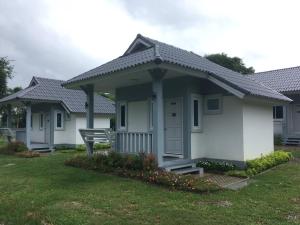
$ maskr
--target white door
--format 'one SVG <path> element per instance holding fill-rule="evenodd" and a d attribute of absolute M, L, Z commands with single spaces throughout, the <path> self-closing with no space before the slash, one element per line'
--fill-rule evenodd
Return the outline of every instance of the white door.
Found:
<path fill-rule="evenodd" d="M 182 107 L 183 103 L 182 102 L 182 98 L 174 98 L 170 99 L 166 99 L 165 102 L 165 153 L 167 154 L 182 155 L 183 153 L 183 122 Z"/>
<path fill-rule="evenodd" d="M 299 134 L 300 132 L 300 106 L 299 104 L 295 104 L 293 108 L 294 108 L 293 113 L 293 127 L 294 133 L 295 133 Z"/>
<path fill-rule="evenodd" d="M 50 113 L 46 113 L 45 116 L 45 143 L 50 144 Z"/>

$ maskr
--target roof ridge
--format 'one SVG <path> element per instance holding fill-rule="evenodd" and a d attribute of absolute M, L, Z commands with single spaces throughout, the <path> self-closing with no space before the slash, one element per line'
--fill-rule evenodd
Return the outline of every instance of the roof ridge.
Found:
<path fill-rule="evenodd" d="M 34 76 L 36 79 L 48 80 L 52 80 L 57 81 L 65 82 L 65 80 L 57 79 L 44 77 Z"/>
<path fill-rule="evenodd" d="M 192 52 L 185 49 L 181 48 L 174 45 L 169 44 L 161 41 L 158 41 L 158 40 L 147 37 L 140 34 L 140 36 L 148 40 L 149 41 L 150 41 L 155 45 L 154 41 L 155 42 L 157 42 L 171 47 L 184 51 L 188 53 L 190 53 Z"/>
<path fill-rule="evenodd" d="M 287 70 L 293 69 L 300 68 L 300 66 L 292 66 L 294 67 L 289 67 L 278 69 L 263 71 L 251 74 L 247 74 L 250 75 L 255 75 L 265 73 L 278 71 Z"/>

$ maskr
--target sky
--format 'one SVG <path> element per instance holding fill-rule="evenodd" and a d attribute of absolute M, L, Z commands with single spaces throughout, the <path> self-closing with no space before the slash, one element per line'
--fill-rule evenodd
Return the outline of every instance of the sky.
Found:
<path fill-rule="evenodd" d="M 279 1 L 275 0 L 225 0 L 92 0 L 0 0 L 0 57 L 8 57 L 14 66 L 14 78 L 8 82 L 10 87 L 19 86 L 26 87 L 33 76 L 38 76 L 66 80 L 122 55 L 138 33 L 202 55 L 222 52 L 242 58 L 247 66 L 253 66 L 257 72 L 300 65 L 300 31 L 299 27 L 300 15 L 299 11 L 300 1 L 294 0 Z"/>

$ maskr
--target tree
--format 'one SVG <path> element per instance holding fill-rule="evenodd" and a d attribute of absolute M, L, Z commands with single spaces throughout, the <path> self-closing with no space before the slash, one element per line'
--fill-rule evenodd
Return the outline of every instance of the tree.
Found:
<path fill-rule="evenodd" d="M 8 79 L 12 79 L 13 65 L 11 65 L 11 61 L 6 58 L 8 57 L 0 57 L 0 98 L 6 97 L 8 89 L 7 84 Z M 7 109 L 5 106 L 1 106 L 3 107 L 0 107 L 0 114 L 1 116 L 0 121 L 0 125 L 1 123 L 3 124 L 6 119 L 7 115 L 6 114 Z"/>
<path fill-rule="evenodd" d="M 12 64 L 11 66 L 11 61 L 6 58 L 8 57 L 0 57 L 0 98 L 2 98 L 7 95 L 7 81 L 12 78 L 13 66 Z"/>
<path fill-rule="evenodd" d="M 17 128 L 22 128 L 26 126 L 26 111 L 24 107 L 20 106 L 16 106 L 12 107 L 12 116 L 13 126 Z M 10 95 L 15 93 L 23 89 L 21 88 L 23 87 L 16 87 L 12 88 L 8 88 L 7 90 L 7 94 L 5 95 Z"/>
<path fill-rule="evenodd" d="M 219 53 L 215 54 L 209 54 L 204 56 L 204 57 L 213 62 L 217 64 L 232 70 L 238 72 L 242 74 L 251 74 L 255 72 L 254 68 L 252 67 L 246 67 L 242 59 L 238 57 L 230 57 L 225 53 Z"/>

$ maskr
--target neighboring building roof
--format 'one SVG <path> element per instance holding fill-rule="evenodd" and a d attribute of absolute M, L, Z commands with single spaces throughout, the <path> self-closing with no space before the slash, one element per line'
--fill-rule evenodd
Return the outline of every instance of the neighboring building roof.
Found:
<path fill-rule="evenodd" d="M 81 90 L 77 90 L 67 89 L 61 86 L 64 81 L 59 80 L 37 77 L 33 77 L 32 81 L 28 87 L 18 92 L 8 96 L 0 99 L 0 103 L 3 103 L 16 100 L 27 101 L 33 101 L 58 102 L 63 104 L 71 112 L 82 113 L 86 112 L 85 106 L 86 98 L 86 94 Z M 115 113 L 115 107 L 114 102 L 106 98 L 96 94 L 94 101 L 95 102 L 94 109 L 95 113 L 104 114 L 111 114 Z"/>
<path fill-rule="evenodd" d="M 280 100 L 291 101 L 290 99 L 274 90 L 249 77 L 233 71 L 216 64 L 194 53 L 154 40 L 143 36 L 139 34 L 135 40 L 139 39 L 146 43 L 150 47 L 141 48 L 140 46 L 137 51 L 128 52 L 128 49 L 122 56 L 93 69 L 73 78 L 64 83 L 63 85 L 79 82 L 99 76 L 107 75 L 114 72 L 123 70 L 140 65 L 154 62 L 159 63 L 175 64 L 183 67 L 208 73 L 210 75 L 247 95 L 251 95 L 255 96 L 264 97 Z M 129 50 L 132 46 L 132 43 L 129 48 Z"/>
<path fill-rule="evenodd" d="M 251 74 L 250 77 L 252 77 L 257 80 L 274 89 L 279 92 L 288 92 L 299 91 L 300 89 L 300 66 L 288 68 L 281 69 L 268 71 Z"/>

